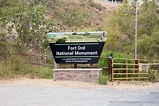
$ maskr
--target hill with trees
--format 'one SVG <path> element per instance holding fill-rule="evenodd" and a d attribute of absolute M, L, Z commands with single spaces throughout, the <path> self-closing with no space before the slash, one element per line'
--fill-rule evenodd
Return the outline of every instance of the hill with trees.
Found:
<path fill-rule="evenodd" d="M 123 52 L 130 54 L 134 57 L 135 33 L 135 11 L 136 9 L 135 2 L 133 2 L 128 4 L 124 3 L 119 7 L 117 11 L 113 11 L 110 16 L 106 18 L 104 27 L 108 30 L 109 36 L 106 43 L 107 43 L 106 48 L 104 49 L 109 50 Z M 137 40 L 138 46 L 138 58 L 145 58 L 153 61 L 159 59 L 159 54 L 158 56 L 159 50 L 159 20 L 157 6 L 156 1 L 152 0 L 153 1 L 145 0 L 144 0 L 142 4 L 139 5 L 138 10 L 138 31 L 137 36 L 138 34 L 138 42 Z"/>
<path fill-rule="evenodd" d="M 130 54 L 134 57 L 134 39 L 135 17 L 135 4 L 134 2 L 127 4 L 124 0 L 123 3 L 113 4 L 118 7 L 115 9 L 111 9 L 111 7 L 105 4 L 106 5 L 101 6 L 101 3 L 96 0 L 1 0 L 0 3 L 0 52 L 1 58 L 6 58 L 9 54 L 14 53 L 30 53 L 34 52 L 43 53 L 47 52 L 49 48 L 48 43 L 46 37 L 46 33 L 51 32 L 77 31 L 95 31 L 104 30 L 108 31 L 109 35 L 106 42 L 105 49 L 113 52 L 122 52 Z M 138 58 L 147 58 L 156 60 L 159 59 L 158 52 L 159 54 L 159 18 L 157 18 L 156 2 L 154 1 L 144 0 L 140 6 L 138 10 Z"/>

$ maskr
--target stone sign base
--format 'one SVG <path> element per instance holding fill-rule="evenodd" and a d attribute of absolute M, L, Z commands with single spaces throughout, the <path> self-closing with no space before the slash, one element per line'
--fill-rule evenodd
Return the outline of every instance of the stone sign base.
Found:
<path fill-rule="evenodd" d="M 80 69 L 76 68 L 78 69 L 53 69 L 53 74 L 55 82 L 57 80 L 68 80 L 75 81 L 90 82 L 98 82 L 99 75 L 102 69 L 96 69 L 92 68 L 91 70 L 91 68 L 87 69 Z"/>

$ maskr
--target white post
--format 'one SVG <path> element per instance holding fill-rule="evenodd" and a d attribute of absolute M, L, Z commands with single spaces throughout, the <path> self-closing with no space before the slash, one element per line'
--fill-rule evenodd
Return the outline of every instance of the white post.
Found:
<path fill-rule="evenodd" d="M 136 11 L 135 24 L 135 59 L 137 59 L 137 28 L 138 30 L 137 26 L 138 27 L 137 25 L 138 15 L 137 9 L 138 11 L 138 2 L 139 1 L 135 0 L 136 2 Z"/>

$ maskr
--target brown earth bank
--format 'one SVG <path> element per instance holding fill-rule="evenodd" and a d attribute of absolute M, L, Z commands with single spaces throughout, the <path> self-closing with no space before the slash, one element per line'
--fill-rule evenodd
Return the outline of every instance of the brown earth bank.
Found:
<path fill-rule="evenodd" d="M 94 2 L 99 4 L 104 7 L 105 7 L 110 11 L 116 10 L 120 7 L 118 6 L 121 6 L 122 3 L 112 2 L 107 2 L 103 0 L 93 0 Z"/>
<path fill-rule="evenodd" d="M 108 82 L 108 85 L 100 85 L 97 83 L 90 83 L 74 81 L 55 81 L 52 79 L 27 79 L 24 78 L 20 79 L 14 79 L 4 80 L 0 80 L 0 85 L 10 86 L 15 85 L 26 85 L 37 86 L 44 87 L 48 86 L 53 87 L 62 87 L 79 88 L 101 88 L 116 89 L 131 90 L 152 89 L 159 89 L 159 82 L 151 83 L 153 82 L 146 82 L 142 81 L 144 82 L 132 81 L 122 81 Z"/>

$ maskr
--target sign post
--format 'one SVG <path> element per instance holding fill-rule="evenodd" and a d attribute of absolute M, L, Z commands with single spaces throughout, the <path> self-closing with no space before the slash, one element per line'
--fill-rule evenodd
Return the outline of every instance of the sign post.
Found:
<path fill-rule="evenodd" d="M 94 32 L 70 32 L 52 33 L 48 33 L 49 36 L 48 37 L 50 47 L 56 64 L 61 64 L 62 68 L 66 68 L 66 64 L 74 64 L 74 68 L 77 68 L 77 64 L 90 64 L 90 68 L 93 68 L 93 64 L 98 62 L 99 59 L 104 45 L 106 40 L 105 35 L 107 35 L 107 32 L 103 31 L 98 31 Z"/>
<path fill-rule="evenodd" d="M 99 77 L 100 71 L 101 73 L 102 68 L 93 68 L 93 64 L 98 63 L 100 56 L 106 40 L 105 36 L 106 32 L 102 31 L 99 31 L 95 32 L 70 32 L 52 33 L 48 33 L 49 37 L 48 35 L 49 44 L 54 58 L 55 63 L 62 65 L 60 69 L 53 69 L 54 80 L 71 80 L 78 81 L 93 82 L 97 82 Z M 90 66 L 90 68 L 78 68 L 78 64 L 89 64 Z M 74 68 L 66 68 L 66 64 L 74 64 Z"/>

